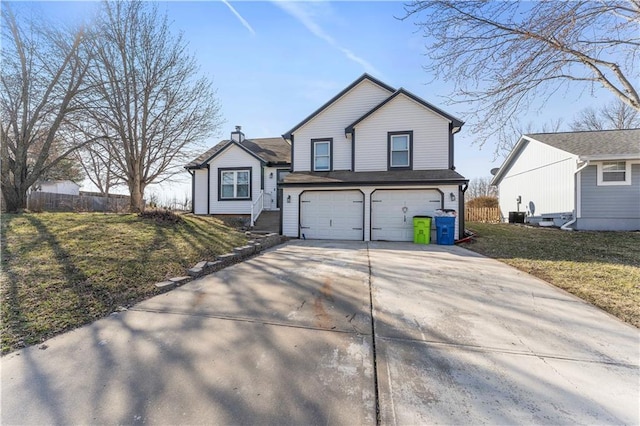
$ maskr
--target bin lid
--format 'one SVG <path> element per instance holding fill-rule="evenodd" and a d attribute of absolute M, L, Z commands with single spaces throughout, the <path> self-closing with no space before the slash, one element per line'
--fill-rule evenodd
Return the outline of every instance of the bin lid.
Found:
<path fill-rule="evenodd" d="M 418 216 L 413 216 L 414 219 L 427 218 L 431 219 L 433 217 L 426 215 L 416 215 Z"/>

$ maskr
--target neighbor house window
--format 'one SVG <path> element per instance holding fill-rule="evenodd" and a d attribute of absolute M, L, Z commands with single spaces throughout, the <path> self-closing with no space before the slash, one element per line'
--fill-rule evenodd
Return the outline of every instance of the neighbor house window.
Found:
<path fill-rule="evenodd" d="M 330 171 L 332 165 L 331 159 L 332 143 L 332 139 L 326 139 L 318 140 L 312 139 L 312 171 Z"/>
<path fill-rule="evenodd" d="M 412 169 L 412 145 L 413 133 L 409 131 L 410 132 L 390 132 L 388 135 L 388 165 L 389 169 Z"/>
<path fill-rule="evenodd" d="M 220 178 L 219 199 L 222 200 L 250 199 L 251 189 L 250 181 L 251 181 L 251 169 L 236 169 L 234 170 L 219 170 Z"/>
<path fill-rule="evenodd" d="M 630 163 L 623 161 L 607 161 L 602 163 L 598 164 L 598 185 L 627 185 L 631 184 L 630 173 L 631 175 Z"/>

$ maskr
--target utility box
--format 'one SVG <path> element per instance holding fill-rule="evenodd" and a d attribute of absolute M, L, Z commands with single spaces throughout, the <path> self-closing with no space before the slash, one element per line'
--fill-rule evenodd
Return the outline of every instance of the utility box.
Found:
<path fill-rule="evenodd" d="M 431 222 L 432 218 L 429 216 L 413 216 L 414 240 L 414 244 L 430 244 Z"/>
<path fill-rule="evenodd" d="M 455 217 L 445 216 L 437 216 L 435 220 L 437 235 L 437 245 L 453 245 L 455 241 Z"/>

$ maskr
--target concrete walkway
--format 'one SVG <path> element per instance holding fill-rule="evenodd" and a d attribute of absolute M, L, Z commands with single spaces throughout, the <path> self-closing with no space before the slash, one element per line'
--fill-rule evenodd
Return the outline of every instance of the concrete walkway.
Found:
<path fill-rule="evenodd" d="M 639 331 L 530 276 L 457 247 L 417 246 L 410 244 L 294 241 L 140 304 L 132 309 L 47 341 L 46 349 L 28 348 L 1 358 L 1 424 L 188 424 L 282 424 L 586 423 L 639 424 Z"/>

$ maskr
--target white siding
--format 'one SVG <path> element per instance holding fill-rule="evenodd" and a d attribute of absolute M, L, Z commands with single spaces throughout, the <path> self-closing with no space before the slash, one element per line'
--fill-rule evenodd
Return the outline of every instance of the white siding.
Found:
<path fill-rule="evenodd" d="M 572 212 L 574 208 L 574 175 L 578 158 L 574 155 L 535 141 L 530 141 L 520 154 L 514 161 L 511 168 L 506 174 L 499 185 L 499 197 L 501 213 L 506 218 L 509 211 L 517 211 L 517 197 L 521 195 L 520 211 L 529 211 L 529 202 L 533 203 L 535 207 L 534 215 L 539 216 L 545 214 Z"/>
<path fill-rule="evenodd" d="M 397 96 L 382 108 L 357 125 L 355 131 L 356 146 L 355 155 L 355 171 L 374 171 L 387 170 L 388 148 L 387 133 L 399 131 L 413 131 L 413 170 L 440 169 L 447 169 L 449 165 L 449 121 L 428 109 L 402 94 Z"/>
<path fill-rule="evenodd" d="M 40 190 L 41 192 L 71 195 L 79 195 L 80 186 L 72 181 L 52 181 L 50 182 L 43 182 L 39 184 Z"/>
<path fill-rule="evenodd" d="M 315 187 L 311 188 L 284 188 L 283 201 L 283 235 L 295 238 L 298 238 L 299 224 L 299 196 L 302 191 L 307 190 L 335 190 L 335 187 Z M 377 189 L 383 190 L 394 189 L 406 189 L 410 190 L 419 189 L 437 189 L 432 186 L 418 187 L 408 187 L 396 186 L 382 187 L 366 186 L 362 187 L 354 186 L 346 186 L 338 188 L 342 190 L 351 189 L 356 189 L 361 191 L 365 194 L 364 203 L 364 241 L 370 241 L 371 215 L 371 193 Z M 452 193 L 457 197 L 458 191 L 458 187 L 454 185 L 442 186 L 436 188 L 444 193 L 444 204 L 443 208 L 457 210 L 458 208 L 458 203 L 457 199 L 452 201 L 449 194 Z M 456 217 L 455 238 L 458 239 L 458 219 Z M 291 196 L 290 204 L 286 202 L 288 196 Z"/>
<path fill-rule="evenodd" d="M 302 191 L 302 189 L 294 188 L 283 188 L 283 208 L 282 215 L 283 227 L 282 234 L 289 237 L 298 238 L 299 222 L 298 218 L 299 216 L 299 195 Z"/>
<path fill-rule="evenodd" d="M 194 214 L 208 214 L 207 207 L 207 169 L 199 169 L 195 171 L 195 182 L 194 201 L 193 199 L 194 207 Z"/>
<path fill-rule="evenodd" d="M 294 132 L 294 141 L 293 170 L 298 171 L 309 171 L 311 166 L 311 139 L 320 138 L 333 138 L 333 170 L 351 170 L 351 139 L 346 138 L 344 129 L 368 111 L 388 97 L 392 93 L 367 80 L 363 81 L 299 129 Z"/>
<path fill-rule="evenodd" d="M 235 145 L 232 145 L 212 160 L 210 164 L 210 187 L 211 191 L 210 202 L 210 214 L 250 214 L 251 210 L 251 204 L 256 200 L 260 193 L 261 189 L 261 163 L 254 157 Z M 252 200 L 232 201 L 218 201 L 218 168 L 252 168 Z"/>

